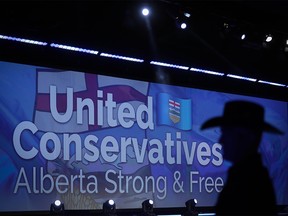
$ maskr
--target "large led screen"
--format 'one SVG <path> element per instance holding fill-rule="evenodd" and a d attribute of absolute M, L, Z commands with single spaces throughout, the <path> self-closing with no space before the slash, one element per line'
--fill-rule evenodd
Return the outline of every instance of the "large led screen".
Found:
<path fill-rule="evenodd" d="M 202 131 L 200 129 L 201 124 L 208 119 L 222 114 L 224 104 L 228 101 L 239 99 L 257 102 L 265 107 L 265 120 L 287 132 L 287 102 L 255 97 L 170 85 L 99 75 L 101 71 L 93 73 L 85 73 L 77 71 L 67 71 L 43 67 L 5 62 L 0 62 L 0 127 L 0 211 L 31 211 L 48 210 L 54 199 L 61 199 L 65 204 L 65 209 L 102 209 L 102 203 L 108 199 L 114 199 L 118 208 L 140 208 L 144 199 L 154 199 L 154 207 L 160 208 L 173 207 L 183 207 L 188 199 L 195 198 L 199 201 L 197 206 L 210 207 L 215 205 L 218 196 L 225 183 L 226 173 L 229 163 L 222 158 L 222 146 L 217 142 L 220 134 L 218 128 Z M 288 150 L 287 135 L 278 135 L 265 133 L 259 150 L 273 180 L 279 205 L 288 205 Z"/>

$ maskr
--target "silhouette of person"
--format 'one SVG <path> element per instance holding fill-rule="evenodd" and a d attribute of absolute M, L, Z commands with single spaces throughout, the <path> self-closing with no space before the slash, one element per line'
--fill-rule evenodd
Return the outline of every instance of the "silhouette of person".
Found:
<path fill-rule="evenodd" d="M 220 127 L 221 131 L 219 142 L 223 147 L 223 158 L 232 163 L 232 166 L 228 169 L 227 178 L 223 188 L 219 195 L 215 208 L 216 215 L 277 215 L 277 209 L 276 198 L 272 182 L 269 175 L 267 168 L 263 165 L 261 156 L 257 150 L 261 141 L 263 132 L 282 134 L 280 130 L 268 123 L 264 121 L 264 109 L 261 105 L 251 102 L 239 100 L 226 102 L 224 109 L 223 116 L 213 118 L 206 121 L 201 127 L 202 130 L 213 127 Z"/>

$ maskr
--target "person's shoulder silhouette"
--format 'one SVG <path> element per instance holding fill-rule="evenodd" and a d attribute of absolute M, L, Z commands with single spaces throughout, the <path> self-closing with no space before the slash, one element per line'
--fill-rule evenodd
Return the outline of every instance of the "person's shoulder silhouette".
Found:
<path fill-rule="evenodd" d="M 233 163 L 228 171 L 228 175 L 223 189 L 219 195 L 216 205 L 216 215 L 277 215 L 277 208 L 275 195 L 272 181 L 266 168 L 262 163 L 261 155 L 258 152 L 258 148 L 261 141 L 263 132 L 268 132 L 282 134 L 280 130 L 268 123 L 264 119 L 264 108 L 260 105 L 253 102 L 237 100 L 238 101 L 231 101 L 226 103 L 224 109 L 223 116 L 216 117 L 208 120 L 201 127 L 202 130 L 214 127 L 221 127 L 221 133 L 219 142 L 223 147 L 223 158 Z"/>

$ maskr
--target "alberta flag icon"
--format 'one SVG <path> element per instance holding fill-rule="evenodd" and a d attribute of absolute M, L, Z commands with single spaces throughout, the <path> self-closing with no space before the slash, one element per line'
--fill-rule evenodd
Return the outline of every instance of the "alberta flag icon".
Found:
<path fill-rule="evenodd" d="M 183 99 L 175 97 L 172 96 L 166 93 L 160 93 L 158 94 L 157 107 L 157 124 L 160 125 L 167 125 L 175 127 L 182 130 L 191 130 L 192 128 L 192 116 L 191 99 Z"/>

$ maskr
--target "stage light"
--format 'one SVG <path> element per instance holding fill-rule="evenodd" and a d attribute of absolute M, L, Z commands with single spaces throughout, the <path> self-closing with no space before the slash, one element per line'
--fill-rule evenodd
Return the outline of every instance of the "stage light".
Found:
<path fill-rule="evenodd" d="M 243 80 L 254 82 L 258 81 L 256 80 L 258 79 L 247 77 L 242 76 L 231 74 L 227 74 L 227 77 L 238 79 Z"/>
<path fill-rule="evenodd" d="M 14 41 L 18 42 L 31 44 L 36 45 L 45 46 L 49 43 L 45 42 L 39 41 L 28 39 L 21 38 L 8 36 L 4 35 L 0 35 L 0 39 Z"/>
<path fill-rule="evenodd" d="M 142 211 L 141 216 L 156 216 L 156 215 L 153 211 L 153 202 L 154 204 L 153 200 L 149 199 L 148 199 L 142 202 Z"/>
<path fill-rule="evenodd" d="M 51 202 L 50 209 L 50 215 L 60 215 L 64 214 L 65 208 L 64 209 L 64 204 L 60 202 L 62 201 L 59 200 L 55 200 L 52 204 Z"/>
<path fill-rule="evenodd" d="M 198 213 L 196 209 L 197 199 L 193 198 L 195 199 L 191 199 L 185 202 L 186 210 L 184 214 L 184 216 L 198 216 Z"/>
<path fill-rule="evenodd" d="M 276 86 L 283 87 L 287 86 L 286 85 L 279 83 L 271 82 L 262 80 L 258 80 L 258 83 L 266 84 Z"/>
<path fill-rule="evenodd" d="M 232 31 L 232 27 L 231 26 L 228 22 L 224 22 L 223 25 L 222 30 L 224 34 L 227 34 L 231 32 Z"/>
<path fill-rule="evenodd" d="M 287 52 L 288 52 L 288 39 L 286 39 L 286 41 L 284 51 Z"/>
<path fill-rule="evenodd" d="M 188 70 L 189 68 L 190 67 L 178 65 L 161 62 L 155 61 L 150 61 L 150 64 L 155 65 L 174 68 L 185 70 Z"/>
<path fill-rule="evenodd" d="M 141 63 L 145 61 L 142 59 L 135 58 L 124 56 L 117 55 L 106 53 L 101 53 L 100 56 L 102 57 L 106 57 L 110 58 L 119 59 L 123 60 L 136 62 Z"/>
<path fill-rule="evenodd" d="M 213 71 L 207 70 L 196 68 L 191 67 L 190 70 L 191 71 L 197 72 L 204 73 L 212 75 L 223 76 L 226 74 L 224 73 Z"/>
<path fill-rule="evenodd" d="M 110 199 L 103 203 L 103 215 L 108 216 L 116 216 L 116 205 L 114 201 L 115 200 Z"/>
<path fill-rule="evenodd" d="M 182 29 L 186 29 L 187 27 L 188 18 L 184 15 L 180 15 L 182 16 L 177 16 L 175 20 L 176 21 L 176 25 L 177 27 Z"/>
<path fill-rule="evenodd" d="M 140 215 L 145 216 L 152 216 L 156 215 L 153 211 L 153 200 L 149 199 L 148 199 L 142 202 L 142 214 Z"/>
<path fill-rule="evenodd" d="M 187 24 L 183 22 L 182 24 L 181 22 L 181 26 L 180 24 L 181 29 L 186 29 L 187 25 Z"/>
<path fill-rule="evenodd" d="M 244 40 L 246 37 L 246 35 L 244 34 L 241 35 L 241 40 Z"/>
<path fill-rule="evenodd" d="M 188 18 L 192 15 L 191 14 L 187 12 L 184 12 L 184 16 Z"/>
<path fill-rule="evenodd" d="M 98 51 L 87 49 L 82 48 L 78 47 L 71 46 L 62 44 L 52 43 L 49 45 L 54 48 L 57 48 L 67 50 L 79 52 L 87 53 L 95 55 L 99 54 L 98 53 Z"/>
<path fill-rule="evenodd" d="M 271 42 L 273 38 L 272 35 L 268 34 L 270 35 L 266 35 L 266 37 L 265 41 L 267 42 Z"/>
<path fill-rule="evenodd" d="M 143 10 L 142 8 L 142 13 L 144 16 L 148 16 L 150 12 L 149 9 L 145 8 Z"/>
<path fill-rule="evenodd" d="M 229 28 L 229 24 L 226 22 L 224 22 L 223 25 L 224 28 L 227 29 Z"/>

